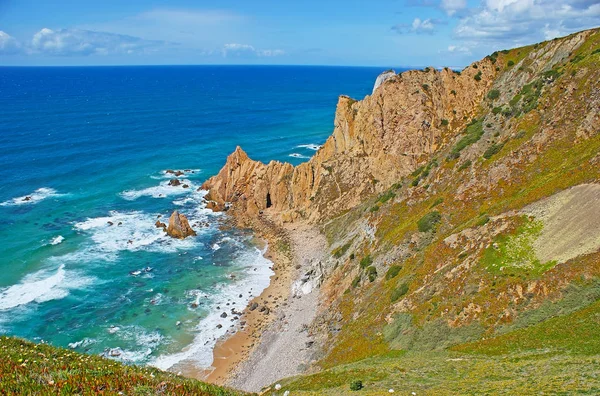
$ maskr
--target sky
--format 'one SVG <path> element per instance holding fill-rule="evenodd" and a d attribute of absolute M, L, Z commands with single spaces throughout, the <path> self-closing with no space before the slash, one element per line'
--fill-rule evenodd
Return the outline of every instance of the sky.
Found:
<path fill-rule="evenodd" d="M 547 40 L 581 30 L 600 26 L 600 0 L 296 0 L 227 0 L 211 1 L 172 0 L 168 1 L 146 0 L 51 0 L 0 0 L 0 65 L 149 65 L 172 64 L 266 64 L 422 67 L 462 67 L 495 51 Z"/>

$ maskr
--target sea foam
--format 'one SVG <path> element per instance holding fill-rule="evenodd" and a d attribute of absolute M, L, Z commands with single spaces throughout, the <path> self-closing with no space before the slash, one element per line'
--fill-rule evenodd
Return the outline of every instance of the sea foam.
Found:
<path fill-rule="evenodd" d="M 57 245 L 63 242 L 66 239 L 63 236 L 59 235 L 57 237 L 53 238 L 50 242 L 51 245 Z"/>
<path fill-rule="evenodd" d="M 293 153 L 289 154 L 290 157 L 306 159 L 310 158 L 311 157 L 307 156 L 297 153 Z"/>
<path fill-rule="evenodd" d="M 74 229 L 89 235 L 94 244 L 88 248 L 92 252 L 118 253 L 120 251 L 136 251 L 143 250 L 161 252 L 174 252 L 180 249 L 191 248 L 197 244 L 195 237 L 182 240 L 174 239 L 166 235 L 163 230 L 155 226 L 157 216 L 138 211 L 128 212 L 111 211 L 108 216 L 93 218 L 75 224 Z"/>
<path fill-rule="evenodd" d="M 23 196 L 19 197 L 0 203 L 0 206 L 13 206 L 29 204 L 34 204 L 51 197 L 58 197 L 64 195 L 58 193 L 55 189 L 44 187 L 36 190 L 30 194 Z"/>
<path fill-rule="evenodd" d="M 315 151 L 319 150 L 322 146 L 317 144 L 304 144 L 296 146 L 296 148 L 304 148 Z"/>
<path fill-rule="evenodd" d="M 42 270 L 27 276 L 18 284 L 11 286 L 0 291 L 0 310 L 6 310 L 10 309 L 33 302 L 41 303 L 47 301 L 65 298 L 71 289 L 83 288 L 93 282 L 93 278 L 78 276 L 76 272 L 67 272 L 63 263 L 52 275 L 49 270 Z"/>
<path fill-rule="evenodd" d="M 144 196 L 149 196 L 153 198 L 165 198 L 176 195 L 188 194 L 194 191 L 197 187 L 189 179 L 180 180 L 181 185 L 177 186 L 170 186 L 169 181 L 165 181 L 156 186 L 151 187 L 139 190 L 127 190 L 120 193 L 121 197 L 127 200 L 135 200 Z M 183 187 L 184 183 L 188 185 L 188 189 Z"/>
<path fill-rule="evenodd" d="M 234 308 L 238 311 L 244 310 L 250 300 L 259 295 L 269 284 L 273 272 L 270 268 L 273 263 L 264 257 L 266 250 L 253 249 L 237 259 L 235 265 L 240 266 L 244 276 L 237 277 L 235 282 L 220 287 L 216 293 L 207 294 L 197 291 L 190 291 L 187 296 L 197 302 L 202 298 L 210 312 L 205 318 L 201 319 L 196 328 L 197 333 L 192 344 L 179 353 L 158 356 L 148 364 L 166 371 L 184 361 L 192 364 L 196 367 L 203 368 L 211 367 L 213 359 L 213 350 L 218 339 L 228 333 L 231 329 L 232 323 L 236 329 L 239 321 L 232 322 L 230 309 Z M 231 301 L 232 305 L 223 308 L 223 301 Z M 226 318 L 221 318 L 221 313 L 225 311 L 229 314 Z M 221 309 L 216 308 L 221 305 Z"/>

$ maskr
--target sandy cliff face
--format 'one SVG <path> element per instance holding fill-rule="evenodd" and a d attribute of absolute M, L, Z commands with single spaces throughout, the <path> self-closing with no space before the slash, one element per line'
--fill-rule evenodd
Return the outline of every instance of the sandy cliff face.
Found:
<path fill-rule="evenodd" d="M 432 154 L 448 143 L 474 114 L 498 72 L 489 60 L 483 60 L 459 73 L 446 69 L 439 71 L 430 68 L 423 71 L 408 71 L 388 79 L 369 96 L 358 102 L 346 96 L 340 96 L 337 106 L 333 133 L 311 160 L 296 167 L 275 161 L 265 164 L 250 159 L 239 146 L 228 158 L 222 170 L 202 186 L 210 192 L 207 198 L 215 202 L 215 207 L 222 207 L 226 202 L 231 203 L 234 213 L 254 216 L 264 209 L 279 213 L 281 221 L 288 222 L 302 218 L 314 222 L 336 214 L 355 206 L 367 196 L 384 190 L 428 160 Z"/>

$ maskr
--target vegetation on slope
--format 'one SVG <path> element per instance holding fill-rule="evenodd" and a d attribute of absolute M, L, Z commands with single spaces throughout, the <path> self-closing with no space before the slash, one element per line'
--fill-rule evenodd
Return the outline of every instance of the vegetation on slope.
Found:
<path fill-rule="evenodd" d="M 535 246 L 545 224 L 520 212 L 527 206 L 578 184 L 600 182 L 600 131 L 597 126 L 600 71 L 600 29 L 589 32 L 585 42 L 581 43 L 566 38 L 491 54 L 499 74 L 484 101 L 476 109 L 468 125 L 451 124 L 455 135 L 430 158 L 447 158 L 438 165 L 422 165 L 407 179 L 399 180 L 386 192 L 324 225 L 328 240 L 348 251 L 369 254 L 369 265 L 384 275 L 373 282 L 357 282 L 352 293 L 339 294 L 325 314 L 324 322 L 335 319 L 340 330 L 330 334 L 324 356 L 319 362 L 323 372 L 285 381 L 284 388 L 305 394 L 346 394 L 352 381 L 362 381 L 361 394 L 381 394 L 393 387 L 397 392 L 422 394 L 569 393 L 599 393 L 600 340 L 600 251 L 560 261 L 538 259 Z M 361 268 L 345 254 L 338 254 L 335 280 L 354 276 Z"/>
<path fill-rule="evenodd" d="M 164 394 L 173 395 L 232 396 L 245 394 L 236 391 L 190 379 L 185 379 L 170 373 L 147 367 L 128 366 L 115 361 L 96 356 L 80 354 L 69 350 L 58 348 L 45 344 L 36 344 L 19 339 L 2 336 L 0 340 L 0 394 L 30 395 L 37 394 L 57 394 L 66 395 L 89 394 L 160 395 Z"/>

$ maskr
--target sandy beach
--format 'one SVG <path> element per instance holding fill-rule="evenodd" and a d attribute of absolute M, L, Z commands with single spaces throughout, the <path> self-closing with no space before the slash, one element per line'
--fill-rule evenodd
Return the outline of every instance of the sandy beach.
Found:
<path fill-rule="evenodd" d="M 258 297 L 252 300 L 244 312 L 236 332 L 225 337 L 218 342 L 214 350 L 213 368 L 197 375 L 208 382 L 226 385 L 248 391 L 256 392 L 282 378 L 299 374 L 305 371 L 311 364 L 314 346 L 308 328 L 316 315 L 319 297 L 319 286 L 321 274 L 321 266 L 327 246 L 325 238 L 316 227 L 303 224 L 288 224 L 281 228 L 264 217 L 254 228 L 257 235 L 268 241 L 269 248 L 265 256 L 274 262 L 274 272 L 269 287 Z"/>

